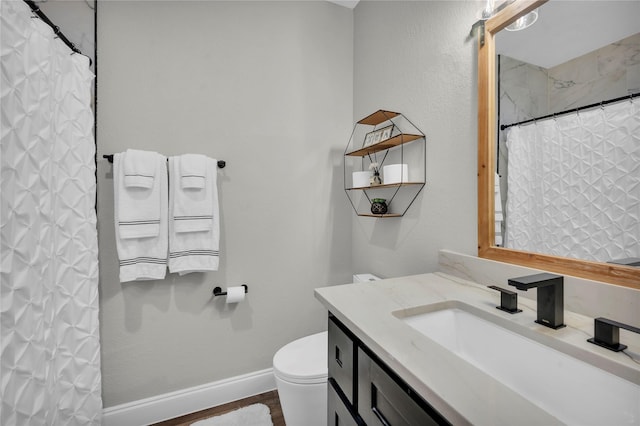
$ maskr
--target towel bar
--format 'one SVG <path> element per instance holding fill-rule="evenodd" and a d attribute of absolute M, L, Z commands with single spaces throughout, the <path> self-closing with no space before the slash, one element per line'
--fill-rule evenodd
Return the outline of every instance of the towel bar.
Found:
<path fill-rule="evenodd" d="M 109 161 L 107 162 L 113 163 L 113 159 L 114 155 L 112 154 L 106 154 L 102 156 Z M 218 168 L 225 168 L 226 164 L 226 161 L 222 160 L 218 160 L 217 163 Z"/>
<path fill-rule="evenodd" d="M 221 287 L 215 287 L 213 290 L 213 295 L 216 296 L 220 296 L 227 295 L 227 291 L 223 292 L 222 291 Z M 246 284 L 242 284 L 242 287 L 244 287 L 244 292 L 247 293 L 248 293 L 248 287 Z"/>

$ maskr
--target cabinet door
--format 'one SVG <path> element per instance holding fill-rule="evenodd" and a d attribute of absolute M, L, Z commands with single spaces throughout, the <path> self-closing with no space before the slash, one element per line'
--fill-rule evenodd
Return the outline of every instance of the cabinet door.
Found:
<path fill-rule="evenodd" d="M 329 378 L 333 378 L 349 402 L 354 405 L 353 390 L 354 392 L 354 363 L 355 359 L 354 342 L 336 323 L 331 317 L 328 326 L 328 374 Z"/>
<path fill-rule="evenodd" d="M 432 417 L 406 392 L 406 386 L 401 386 L 361 349 L 358 349 L 358 412 L 368 426 L 382 425 L 387 426 L 426 426 L 440 424 Z"/>
<path fill-rule="evenodd" d="M 328 426 L 358 426 L 358 422 L 354 418 L 339 396 L 334 387 L 336 383 L 331 380 L 330 379 L 328 389 Z"/>

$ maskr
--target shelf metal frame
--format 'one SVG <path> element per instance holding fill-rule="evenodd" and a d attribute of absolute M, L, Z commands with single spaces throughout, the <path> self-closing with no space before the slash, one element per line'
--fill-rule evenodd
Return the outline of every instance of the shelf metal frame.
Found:
<path fill-rule="evenodd" d="M 414 202 L 426 184 L 426 137 L 407 117 L 400 113 L 384 110 L 379 110 L 355 123 L 348 143 L 344 153 L 343 167 L 344 187 L 345 193 L 355 211 L 358 216 L 382 218 L 395 217 L 402 217 Z M 423 167 L 423 182 L 403 182 L 391 184 L 384 184 L 361 187 L 348 187 L 347 183 L 349 178 L 347 168 L 347 157 L 361 157 L 361 169 L 365 171 L 365 162 L 372 163 L 371 154 L 385 151 L 383 159 L 378 166 L 380 170 L 390 149 L 399 148 L 400 156 L 400 163 L 404 165 L 404 145 L 410 142 L 418 141 L 422 138 L 424 157 L 421 162 Z M 360 212 L 354 202 L 354 198 L 350 194 L 356 191 L 362 191 L 370 206 L 373 198 L 379 198 L 379 196 L 374 197 L 373 194 L 382 190 L 394 190 L 387 203 L 390 210 L 393 201 L 402 188 L 411 188 L 416 192 L 404 208 L 397 209 L 395 213 L 377 214 L 366 212 Z M 390 122 L 400 133 L 374 144 L 356 148 L 354 138 L 360 126 L 370 126 L 374 132 L 383 122 L 386 126 Z M 401 120 L 406 121 L 416 132 L 404 133 L 402 128 L 397 124 Z"/>

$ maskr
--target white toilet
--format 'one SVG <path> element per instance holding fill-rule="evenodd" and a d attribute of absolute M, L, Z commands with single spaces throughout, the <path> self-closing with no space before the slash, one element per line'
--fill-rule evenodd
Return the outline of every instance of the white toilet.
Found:
<path fill-rule="evenodd" d="M 273 369 L 280 401 L 285 421 L 288 426 L 327 426 L 327 420 L 328 336 L 327 331 L 303 337 L 287 344 L 277 351 L 273 359 Z M 354 282 L 373 281 L 381 279 L 370 274 L 354 275 Z"/>
<path fill-rule="evenodd" d="M 287 426 L 327 426 L 327 379 L 328 375 L 327 358 L 327 332 L 322 332 L 295 340 L 278 350 L 273 359 L 273 368 L 280 401 Z"/>

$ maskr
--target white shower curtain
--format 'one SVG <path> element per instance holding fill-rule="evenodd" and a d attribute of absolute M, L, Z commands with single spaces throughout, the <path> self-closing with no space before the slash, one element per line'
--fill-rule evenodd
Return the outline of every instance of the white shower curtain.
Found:
<path fill-rule="evenodd" d="M 604 261 L 640 256 L 640 98 L 633 101 L 629 100 L 509 129 L 507 141 L 508 153 L 508 180 L 505 247 L 582 259 Z"/>
<path fill-rule="evenodd" d="M 0 4 L 1 60 L 0 241 L 0 394 L 1 400 L 0 425 L 81 425 L 100 424 L 102 411 L 98 314 L 98 257 L 95 205 L 96 184 L 94 158 L 95 146 L 92 132 L 91 89 L 93 78 L 87 57 L 72 53 L 67 46 L 55 38 L 52 29 L 39 19 L 33 19 L 29 6 L 22 1 L 2 0 Z"/>

